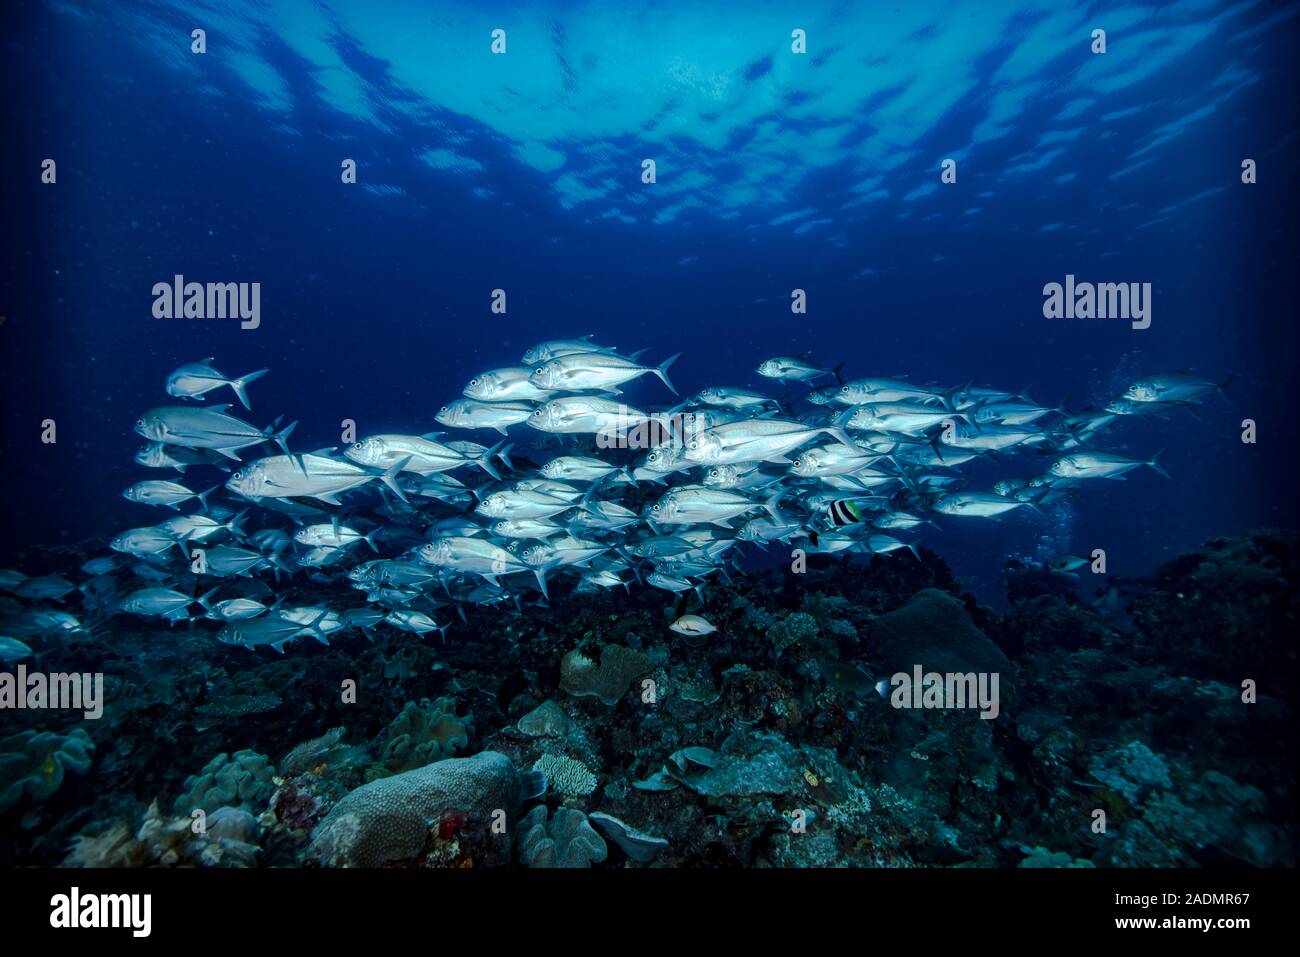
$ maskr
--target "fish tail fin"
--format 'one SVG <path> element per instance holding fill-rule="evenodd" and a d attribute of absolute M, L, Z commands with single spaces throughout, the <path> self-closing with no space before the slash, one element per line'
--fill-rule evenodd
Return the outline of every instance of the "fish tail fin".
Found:
<path fill-rule="evenodd" d="M 776 522 L 780 524 L 785 524 L 786 520 L 783 514 L 779 509 L 779 502 L 784 496 L 787 489 L 781 487 L 771 496 L 762 503 L 763 507 L 768 511 Z"/>
<path fill-rule="evenodd" d="M 230 386 L 246 410 L 251 410 L 251 403 L 245 390 L 247 385 L 267 374 L 270 369 L 262 369 L 229 381 Z"/>
<path fill-rule="evenodd" d="M 502 448 L 510 445 L 509 440 L 502 440 L 490 449 L 486 449 L 483 453 L 474 460 L 476 464 L 490 475 L 493 479 L 500 480 L 501 476 L 492 463 L 492 459 L 497 455 Z"/>
<path fill-rule="evenodd" d="M 674 395 L 679 395 L 678 391 L 668 377 L 667 370 L 682 354 L 680 352 L 671 356 L 654 369 L 655 373 Z"/>
<path fill-rule="evenodd" d="M 944 461 L 942 450 L 941 436 L 945 433 L 941 432 L 933 437 L 929 443 L 931 448 L 941 463 L 945 462 Z"/>
<path fill-rule="evenodd" d="M 513 463 L 509 456 L 509 452 L 514 448 L 515 442 L 503 442 L 497 449 L 496 454 L 499 459 L 505 466 L 508 471 L 514 471 Z"/>
<path fill-rule="evenodd" d="M 1216 384 L 1216 390 L 1223 399 L 1231 405 L 1232 401 L 1227 391 L 1228 387 L 1233 381 L 1236 373 L 1230 372 L 1223 382 Z"/>
<path fill-rule="evenodd" d="M 195 493 L 195 496 L 198 500 L 204 512 L 209 511 L 209 505 L 207 497 L 214 492 L 219 490 L 222 486 L 218 485 L 212 487 L 201 493 Z"/>
<path fill-rule="evenodd" d="M 245 538 L 245 532 L 243 526 L 243 522 L 247 519 L 250 509 L 244 508 L 234 515 L 226 524 L 226 529 L 233 536 L 240 539 Z"/>
<path fill-rule="evenodd" d="M 842 361 L 831 370 L 831 374 L 839 385 L 843 385 L 842 373 L 845 363 Z"/>
<path fill-rule="evenodd" d="M 207 617 L 211 618 L 213 610 L 208 600 L 222 587 L 219 585 L 193 599 L 198 604 L 204 609 L 204 616 L 193 616 L 191 620 L 200 617 Z"/>
<path fill-rule="evenodd" d="M 311 630 L 315 639 L 325 646 L 329 646 L 329 638 L 320 626 L 320 622 L 324 619 L 329 612 L 329 609 L 324 609 L 313 619 L 306 626 Z"/>
<path fill-rule="evenodd" d="M 397 483 L 396 479 L 400 472 L 409 464 L 411 457 L 407 456 L 402 459 L 386 470 L 379 477 L 380 481 L 404 502 L 410 502 L 406 494 Z"/>
<path fill-rule="evenodd" d="M 825 427 L 822 431 L 830 435 L 843 445 L 859 453 L 862 451 L 855 444 L 843 426 L 837 425 L 833 426 Z"/>
<path fill-rule="evenodd" d="M 549 599 L 546 579 L 544 570 L 540 568 L 535 568 L 534 573 L 537 580 L 538 586 L 541 592 L 545 598 Z"/>
<path fill-rule="evenodd" d="M 294 420 L 281 430 L 272 432 L 268 430 L 270 433 L 268 437 L 278 445 L 286 456 L 290 455 L 287 440 L 297 426 L 298 421 Z"/>
<path fill-rule="evenodd" d="M 1158 473 L 1166 478 L 1172 478 L 1160 462 L 1161 458 L 1167 450 L 1167 447 L 1157 452 L 1152 458 L 1145 463 Z"/>
<path fill-rule="evenodd" d="M 526 802 L 540 798 L 546 794 L 548 784 L 546 773 L 541 770 L 533 770 L 523 773 L 520 777 L 520 800 Z"/>
<path fill-rule="evenodd" d="M 379 550 L 375 543 L 374 539 L 381 529 L 375 529 L 375 530 L 364 536 L 363 539 L 373 552 L 378 553 Z"/>

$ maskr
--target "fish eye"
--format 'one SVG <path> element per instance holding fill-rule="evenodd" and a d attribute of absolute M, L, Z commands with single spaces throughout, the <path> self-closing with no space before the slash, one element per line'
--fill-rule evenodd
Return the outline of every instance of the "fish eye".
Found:
<path fill-rule="evenodd" d="M 656 512 L 660 510 L 660 505 L 656 504 L 652 506 L 652 510 Z"/>
<path fill-rule="evenodd" d="M 469 384 L 472 386 L 478 384 L 479 380 L 478 378 L 474 378 L 472 379 L 471 379 Z"/>
<path fill-rule="evenodd" d="M 692 440 L 689 444 L 689 448 L 693 450 L 698 449 L 699 445 L 698 440 Z"/>
<path fill-rule="evenodd" d="M 540 375 L 544 372 L 543 367 L 539 367 L 535 370 L 536 374 Z"/>
<path fill-rule="evenodd" d="M 443 406 L 440 410 L 440 414 L 448 412 L 448 408 L 447 406 Z"/>

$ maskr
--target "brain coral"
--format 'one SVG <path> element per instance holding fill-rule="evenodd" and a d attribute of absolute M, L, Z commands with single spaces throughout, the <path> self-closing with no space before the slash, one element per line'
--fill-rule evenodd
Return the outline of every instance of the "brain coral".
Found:
<path fill-rule="evenodd" d="M 632 681 L 651 670 L 649 657 L 635 650 L 621 645 L 607 645 L 602 648 L 599 664 L 575 650 L 565 655 L 561 661 L 560 687 L 576 697 L 595 696 L 606 705 L 613 706 L 626 694 Z"/>
<path fill-rule="evenodd" d="M 501 810 L 510 819 L 522 801 L 541 794 L 540 775 L 520 774 L 504 754 L 488 751 L 466 758 L 451 758 L 371 782 L 348 793 L 334 806 L 317 829 L 307 855 L 331 866 L 372 867 L 419 857 L 430 839 L 430 829 L 447 811 L 465 815 L 464 833 L 483 840 L 486 856 L 503 860 L 509 855 L 509 839 L 491 835 L 494 811 Z"/>

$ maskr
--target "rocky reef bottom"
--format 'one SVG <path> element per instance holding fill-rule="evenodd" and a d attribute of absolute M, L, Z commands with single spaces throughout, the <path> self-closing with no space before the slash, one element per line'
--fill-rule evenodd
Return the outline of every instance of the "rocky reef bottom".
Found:
<path fill-rule="evenodd" d="M 978 607 L 935 553 L 809 563 L 806 572 L 744 576 L 707 591 L 704 605 L 638 588 L 633 594 L 555 595 L 549 606 L 479 608 L 438 640 L 380 629 L 291 644 L 284 655 L 218 644 L 207 624 L 126 628 L 122 617 L 41 652 L 41 672 L 103 672 L 105 707 L 98 721 L 65 711 L 0 710 L 0 862 L 7 866 L 825 867 L 934 866 L 1063 867 L 1294 866 L 1296 862 L 1296 647 L 1300 535 L 1270 530 L 1212 542 L 1136 581 L 1076 584 L 1038 570 L 1010 569 L 1007 612 Z M 997 717 L 969 708 L 898 708 L 873 685 L 918 664 L 928 671 L 999 676 Z M 289 601 L 349 607 L 357 598 L 295 584 Z M 667 625 L 683 613 L 702 615 L 718 630 L 702 636 L 675 634 Z"/>

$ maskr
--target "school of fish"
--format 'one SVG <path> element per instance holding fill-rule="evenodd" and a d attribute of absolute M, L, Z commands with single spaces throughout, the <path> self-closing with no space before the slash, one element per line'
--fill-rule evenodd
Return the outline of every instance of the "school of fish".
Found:
<path fill-rule="evenodd" d="M 584 591 L 643 585 L 677 595 L 696 593 L 740 566 L 741 543 L 763 549 L 777 542 L 806 554 L 915 552 L 914 535 L 944 518 L 990 520 L 1076 495 L 1080 484 L 1148 467 L 1164 475 L 1158 453 L 1145 461 L 1099 449 L 1106 428 L 1124 415 L 1168 415 L 1226 387 L 1181 371 L 1140 379 L 1103 407 L 1077 412 L 1038 404 L 1024 394 L 968 385 L 946 388 L 887 378 L 850 378 L 798 356 L 769 357 L 754 369 L 765 380 L 808 387 L 795 401 L 746 388 L 713 386 L 654 410 L 626 405 L 619 386 L 650 375 L 676 397 L 668 372 L 678 354 L 652 366 L 585 338 L 541 342 L 524 353 L 519 366 L 482 371 L 432 417 L 446 430 L 496 431 L 500 438 L 489 446 L 441 432 L 366 435 L 347 447 L 292 452 L 288 441 L 297 423 L 277 419 L 261 429 L 204 397 L 225 387 L 250 411 L 246 386 L 268 370 L 228 378 L 207 359 L 180 367 L 166 381 L 167 394 L 182 402 L 147 410 L 134 424 L 147 443 L 135 456 L 136 464 L 176 476 L 144 479 L 122 493 L 130 501 L 176 514 L 123 531 L 109 542 L 113 553 L 85 562 L 81 586 L 58 574 L 30 577 L 15 569 L 0 571 L 0 660 L 15 661 L 33 654 L 32 641 L 79 632 L 81 620 L 58 606 L 74 593 L 99 594 L 98 584 L 129 573 L 130 591 L 114 598 L 114 613 L 219 625 L 216 640 L 253 649 L 282 650 L 300 637 L 327 643 L 338 631 L 387 627 L 418 636 L 445 631 L 454 615 L 467 622 L 473 606 L 546 600 L 557 579 Z M 298 575 L 355 589 L 356 599 L 336 606 L 285 606 L 285 582 Z M 983 490 L 970 488 L 965 465 L 1024 452 L 1042 464 L 1026 477 L 1005 477 Z M 708 635 L 713 625 L 686 614 L 672 625 L 680 634 Z"/>

